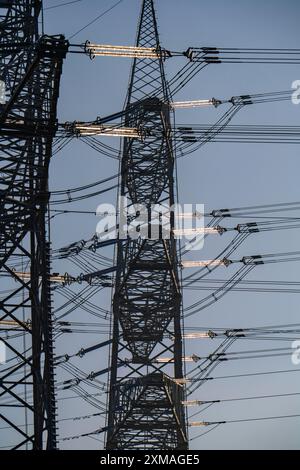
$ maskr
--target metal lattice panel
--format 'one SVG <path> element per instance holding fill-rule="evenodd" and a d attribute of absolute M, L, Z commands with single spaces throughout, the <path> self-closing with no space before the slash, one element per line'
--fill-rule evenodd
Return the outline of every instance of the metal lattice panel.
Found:
<path fill-rule="evenodd" d="M 119 408 L 115 410 L 115 419 L 116 431 L 111 438 L 111 446 L 115 449 L 121 449 L 144 450 L 152 448 L 170 450 L 178 448 L 178 442 L 184 441 L 184 423 L 181 419 L 180 411 L 176 405 L 176 399 L 181 397 L 181 393 L 180 386 L 176 384 L 167 377 L 161 374 L 152 374 L 139 379 L 129 380 L 122 383 L 118 389 L 119 397 Z"/>
<path fill-rule="evenodd" d="M 48 168 L 51 154 L 52 140 L 56 130 L 56 108 L 63 59 L 67 50 L 67 43 L 62 36 L 50 37 L 38 35 L 38 19 L 41 1 L 20 1 L 0 2 L 2 15 L 0 19 L 2 53 L 0 64 L 0 79 L 5 82 L 7 93 L 7 102 L 1 105 L 0 125 L 1 129 L 0 150 L 0 267 L 6 294 L 0 299 L 0 321 L 12 326 L 4 329 L 4 335 L 9 331 L 22 332 L 23 341 L 11 335 L 3 339 L 9 353 L 17 356 L 17 361 L 13 360 L 4 371 L 0 385 L 0 394 L 2 409 L 1 418 L 8 426 L 13 448 L 56 449 L 56 416 L 54 383 L 51 302 L 49 275 L 50 269 L 50 250 L 46 226 L 46 215 L 49 196 L 48 189 Z M 26 268 L 30 273 L 30 280 L 25 280 L 18 273 Z M 12 406 L 11 399 L 18 403 Z M 25 426 L 24 415 L 29 425 Z"/>

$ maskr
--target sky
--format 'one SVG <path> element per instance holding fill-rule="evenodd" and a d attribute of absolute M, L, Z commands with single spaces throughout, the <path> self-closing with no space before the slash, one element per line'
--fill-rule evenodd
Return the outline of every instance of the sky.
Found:
<path fill-rule="evenodd" d="M 206 210 L 297 201 L 299 197 L 299 158 L 297 145 L 208 143 L 191 155 L 177 161 L 179 203 L 203 203 Z M 299 48 L 299 26 L 300 4 L 295 0 L 240 1 L 236 0 L 155 0 L 161 44 L 165 49 L 184 51 L 190 46 Z M 127 59 L 97 58 L 92 61 L 84 55 L 69 54 L 64 62 L 58 109 L 58 121 L 90 120 L 122 110 L 126 94 L 131 63 Z M 231 292 L 214 305 L 187 319 L 185 323 L 188 327 L 227 328 L 251 327 L 298 323 L 298 294 Z M 300 78 L 299 66 L 223 64 L 208 67 L 176 96 L 177 100 L 217 98 L 223 99 L 242 94 L 289 90 L 293 81 Z M 225 424 L 199 438 L 204 428 L 189 428 L 190 449 L 299 449 L 299 418 Z M 76 140 L 53 157 L 50 168 L 50 190 L 59 190 L 88 184 L 118 172 L 118 163 L 92 150 Z M 292 373 L 263 376 L 213 380 L 206 383 L 193 394 L 192 399 L 209 400 L 298 392 L 300 375 L 298 370 Z M 134 45 L 141 0 L 123 0 L 117 7 L 70 40 L 78 45 L 88 40 L 101 44 Z M 295 414 L 299 412 L 300 397 L 281 398 L 219 403 L 198 414 L 192 420 L 217 421 Z M 44 0 L 44 26 L 46 34 L 63 34 L 68 38 L 115 3 L 111 0 L 85 0 L 58 8 L 49 8 L 63 2 Z M 288 101 L 245 107 L 234 119 L 233 124 L 282 124 L 299 125 L 300 107 Z M 51 227 L 52 247 L 56 249 L 81 239 L 89 239 L 94 233 L 98 219 L 92 215 L 67 214 L 53 217 Z M 255 234 L 246 240 L 235 256 L 296 251 L 298 246 L 298 230 Z M 62 439 L 91 431 L 104 424 L 104 419 L 99 417 L 59 422 L 60 449 L 102 449 L 101 436 L 68 440 Z M 297 368 L 288 356 L 263 359 L 232 361 L 219 366 L 211 375 L 221 376 Z M 299 263 L 283 263 L 255 268 L 248 279 L 297 281 L 299 277 Z M 62 399 L 74 395 L 72 388 L 58 393 L 59 420 L 95 413 L 95 409 L 80 399 Z M 99 341 L 97 334 L 80 334 L 61 335 L 57 340 L 56 354 L 73 354 L 81 348 Z M 176 123 L 214 123 L 222 111 L 214 109 L 177 110 Z M 75 358 L 73 364 L 87 373 L 107 367 L 108 349 L 104 348 L 82 358 Z M 190 254 L 189 259 L 211 259 L 229 243 L 231 234 L 227 233 L 220 237 L 206 240 L 203 251 Z M 64 207 L 70 209 L 96 211 L 97 204 L 115 201 L 116 193 L 112 191 L 101 196 Z M 190 340 L 186 345 L 186 354 L 208 355 L 219 343 L 214 340 Z M 235 351 L 289 346 L 288 342 L 237 341 L 231 350 Z M 107 289 L 93 296 L 93 302 L 109 311 L 111 292 Z M 98 321 L 78 308 L 64 319 L 72 321 Z M 187 290 L 183 292 L 184 306 L 190 305 L 207 292 Z M 183 64 L 183 59 L 173 59 L 166 62 L 166 75 L 171 77 Z M 65 261 L 54 263 L 54 270 L 79 274 L 75 267 Z M 220 267 L 217 277 L 223 279 L 233 273 L 233 268 Z M 55 309 L 62 304 L 64 299 L 55 294 Z M 66 371 L 57 371 L 58 380 L 64 380 Z M 200 411 L 194 407 L 189 414 Z M 113 256 L 109 250 L 104 255 Z"/>

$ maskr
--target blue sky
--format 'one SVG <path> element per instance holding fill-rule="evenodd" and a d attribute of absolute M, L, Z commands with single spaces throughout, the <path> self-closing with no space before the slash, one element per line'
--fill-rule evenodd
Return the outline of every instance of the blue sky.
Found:
<path fill-rule="evenodd" d="M 206 145 L 192 155 L 178 161 L 179 201 L 183 203 L 204 203 L 206 210 L 221 208 L 295 201 L 299 200 L 299 156 L 297 146 L 281 145 L 215 144 Z M 183 51 L 191 46 L 297 48 L 299 44 L 299 26 L 300 4 L 295 0 L 267 0 L 263 1 L 213 0 L 206 2 L 199 0 L 155 0 L 161 43 L 167 49 Z M 64 65 L 58 111 L 59 121 L 89 120 L 115 112 L 122 108 L 128 83 L 130 63 L 127 59 L 101 58 L 90 61 L 88 57 L 69 54 Z M 209 66 L 178 94 L 177 99 L 229 98 L 234 95 L 289 90 L 293 81 L 300 78 L 299 66 L 229 65 Z M 224 297 L 220 302 L 192 317 L 186 325 L 231 328 L 296 323 L 299 309 L 297 294 L 233 292 Z M 223 425 L 199 439 L 195 437 L 203 431 L 199 428 L 190 431 L 191 449 L 246 448 L 280 448 L 299 449 L 299 418 L 293 419 Z M 61 189 L 83 185 L 117 172 L 117 163 L 91 150 L 79 142 L 74 142 L 53 158 L 51 166 L 50 189 Z M 208 400 L 221 398 L 294 392 L 299 388 L 299 373 L 212 381 L 197 391 L 192 398 Z M 88 39 L 98 43 L 133 45 L 141 0 L 124 0 L 121 4 L 97 22 L 73 38 L 71 42 L 80 43 Z M 112 0 L 84 0 L 70 6 L 46 10 L 59 2 L 45 0 L 45 32 L 49 34 L 63 33 L 67 38 L 113 4 Z M 299 410 L 299 397 L 227 403 L 213 406 L 195 419 L 210 421 L 278 415 L 293 414 Z M 299 124 L 300 107 L 284 102 L 247 107 L 236 116 L 232 124 Z M 94 233 L 97 222 L 96 217 L 67 215 L 54 218 L 51 231 L 53 248 L 58 248 L 73 241 L 89 238 Z M 298 244 L 297 230 L 260 234 L 251 237 L 239 250 L 239 255 L 296 251 Z M 293 368 L 290 356 L 269 359 L 237 361 L 221 366 L 213 375 L 228 375 L 261 371 Z M 250 278 L 268 280 L 299 280 L 299 267 L 296 262 L 257 268 Z M 98 341 L 97 335 L 64 335 L 57 343 L 57 354 L 70 353 Z M 213 123 L 219 117 L 219 110 L 211 109 L 177 111 L 176 119 L 178 123 Z M 96 429 L 99 424 L 99 417 L 88 420 L 63 422 L 60 426 L 60 438 Z M 59 419 L 93 413 L 93 409 L 78 399 L 59 401 Z M 100 350 L 77 364 L 86 372 L 106 367 L 107 351 Z M 203 253 L 193 255 L 194 259 L 213 257 L 230 241 L 226 233 L 223 238 L 206 241 Z M 205 355 L 213 350 L 218 344 L 195 340 L 186 344 L 186 353 Z M 112 192 L 99 197 L 76 204 L 71 209 L 95 210 L 100 202 L 114 202 L 116 195 Z M 61 448 L 100 448 L 102 443 L 84 438 L 71 441 L 61 441 Z M 280 343 L 252 341 L 235 345 L 236 350 L 269 347 L 281 347 Z M 171 76 L 183 63 L 181 59 L 172 59 L 166 63 L 167 76 Z M 93 300 L 109 309 L 110 291 L 97 295 Z M 184 305 L 189 305 L 201 295 L 201 291 L 191 292 L 184 292 Z M 54 269 L 72 272 L 73 267 L 61 262 Z M 85 314 L 77 310 L 70 319 L 79 321 Z M 220 271 L 217 276 L 224 278 L 229 272 Z"/>

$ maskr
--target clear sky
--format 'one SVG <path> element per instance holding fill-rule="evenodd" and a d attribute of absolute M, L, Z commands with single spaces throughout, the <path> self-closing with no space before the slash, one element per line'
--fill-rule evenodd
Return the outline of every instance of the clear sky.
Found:
<path fill-rule="evenodd" d="M 215 144 L 206 145 L 192 155 L 178 161 L 179 200 L 183 203 L 204 203 L 206 210 L 222 208 L 295 201 L 299 200 L 299 151 L 297 145 Z M 295 0 L 209 0 L 155 0 L 161 43 L 167 49 L 183 51 L 190 46 L 299 48 L 299 29 L 300 3 Z M 90 120 L 118 111 L 122 108 L 127 89 L 130 63 L 127 59 L 98 58 L 93 61 L 82 55 L 68 55 L 64 65 L 58 111 L 59 121 Z M 297 294 L 232 292 L 217 303 L 188 319 L 187 326 L 233 328 L 298 323 L 299 299 Z M 300 78 L 299 66 L 229 65 L 209 66 L 178 94 L 177 99 L 226 98 L 242 94 L 289 90 L 293 81 Z M 223 425 L 199 439 L 202 428 L 190 429 L 191 449 L 270 448 L 300 449 L 299 418 Z M 76 140 L 54 157 L 51 165 L 50 186 L 52 190 L 79 186 L 96 181 L 117 172 L 117 162 L 102 156 Z M 193 394 L 194 399 L 210 400 L 269 394 L 298 392 L 300 375 L 298 369 L 296 373 L 210 381 Z M 124 0 L 116 8 L 72 39 L 74 43 L 84 42 L 88 39 L 97 43 L 133 45 L 141 0 Z M 300 397 L 290 397 L 216 404 L 192 419 L 217 421 L 299 413 Z M 59 8 L 46 9 L 62 2 L 45 0 L 45 32 L 49 34 L 63 33 L 67 38 L 115 3 L 111 0 L 85 0 Z M 245 107 L 235 118 L 232 124 L 284 124 L 299 125 L 300 107 L 284 102 Z M 51 231 L 53 248 L 58 248 L 74 241 L 91 238 L 98 220 L 93 216 L 69 215 L 54 217 Z M 297 251 L 299 237 L 296 230 L 253 235 L 239 248 L 238 255 Z M 212 375 L 219 376 L 293 368 L 290 355 L 265 359 L 233 361 L 220 366 Z M 250 278 L 268 280 L 299 280 L 299 262 L 255 268 Z M 71 354 L 100 340 L 96 333 L 62 335 L 57 342 L 57 354 Z M 84 420 L 60 422 L 59 439 L 94 430 L 105 421 L 96 417 Z M 177 111 L 177 123 L 214 123 L 220 115 L 220 111 L 213 109 Z M 92 414 L 96 409 L 79 399 L 59 400 L 59 419 Z M 87 373 L 107 367 L 108 349 L 101 349 L 81 359 L 74 359 L 73 364 Z M 230 233 L 221 238 L 209 239 L 202 253 L 193 254 L 194 259 L 205 259 L 215 256 L 230 240 Z M 208 355 L 220 344 L 216 340 L 191 340 L 186 346 L 186 354 Z M 114 202 L 116 195 L 114 191 L 65 208 L 94 211 L 100 202 Z M 289 343 L 266 341 L 239 341 L 231 350 L 262 349 L 272 347 L 289 347 Z M 66 449 L 76 448 L 85 449 L 99 448 L 103 445 L 90 437 L 60 442 L 60 447 Z M 109 289 L 92 297 L 93 303 L 109 309 L 110 293 Z M 74 321 L 98 321 L 78 308 L 64 319 Z M 200 291 L 186 291 L 183 296 L 185 306 L 207 294 Z M 65 262 L 54 264 L 54 270 L 80 274 L 73 265 Z M 173 58 L 166 65 L 167 76 L 171 76 L 184 62 Z M 226 268 L 219 268 L 217 277 L 223 279 L 230 276 Z M 71 389 L 58 393 L 58 398 L 75 396 Z M 58 381 L 67 378 L 67 373 L 58 371 Z M 56 307 L 65 300 L 55 295 Z M 200 410 L 192 409 L 191 414 Z"/>

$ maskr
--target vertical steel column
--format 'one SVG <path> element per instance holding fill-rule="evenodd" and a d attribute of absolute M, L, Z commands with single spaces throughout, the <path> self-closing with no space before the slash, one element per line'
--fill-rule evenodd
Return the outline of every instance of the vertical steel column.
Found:
<path fill-rule="evenodd" d="M 6 103 L 0 105 L 0 263 L 2 285 L 5 292 L 0 300 L 0 322 L 9 326 L 0 328 L 1 338 L 6 346 L 10 362 L 1 368 L 3 372 L 0 382 L 1 418 L 7 425 L 6 437 L 12 448 L 56 449 L 56 416 L 54 382 L 52 323 L 51 310 L 49 241 L 46 226 L 49 195 L 48 188 L 48 170 L 52 149 L 52 142 L 57 128 L 56 111 L 63 58 L 67 51 L 68 45 L 63 36 L 39 37 L 38 22 L 41 6 L 41 0 L 0 1 L 0 45 L 1 49 L 0 66 L 0 80 L 5 82 L 7 93 Z M 23 269 L 30 272 L 30 279 L 26 280 L 19 273 Z"/>

